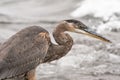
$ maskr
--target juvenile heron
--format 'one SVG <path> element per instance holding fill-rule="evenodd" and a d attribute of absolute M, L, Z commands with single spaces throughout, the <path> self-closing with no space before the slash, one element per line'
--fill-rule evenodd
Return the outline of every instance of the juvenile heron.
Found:
<path fill-rule="evenodd" d="M 60 22 L 53 32 L 53 36 L 55 40 L 58 44 L 57 45 L 52 43 L 50 40 L 49 34 L 48 31 L 41 27 L 37 26 L 31 26 L 27 28 L 23 29 L 14 35 L 1 45 L 0 50 L 0 80 L 36 80 L 35 77 L 35 70 L 38 65 L 42 63 L 48 62 L 59 59 L 60 58 L 67 54 L 70 51 L 73 44 L 73 41 L 71 37 L 68 33 L 63 33 L 67 31 L 68 31 L 86 35 L 99 39 L 106 42 L 110 42 L 109 40 L 99 35 L 94 32 L 80 21 L 71 19 L 72 20 L 65 20 Z"/>

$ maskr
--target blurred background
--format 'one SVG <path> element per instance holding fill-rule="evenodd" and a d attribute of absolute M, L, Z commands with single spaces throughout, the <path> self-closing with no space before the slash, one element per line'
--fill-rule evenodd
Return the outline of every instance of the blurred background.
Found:
<path fill-rule="evenodd" d="M 52 32 L 53 30 L 61 20 L 70 19 L 75 19 L 79 20 L 88 26 L 92 28 L 98 33 L 111 40 L 113 42 L 110 44 L 106 43 L 86 36 L 69 33 L 72 37 L 74 40 L 74 46 L 73 46 L 71 51 L 64 57 L 58 60 L 54 61 L 50 63 L 46 63 L 39 66 L 36 71 L 37 73 L 37 80 L 120 80 L 120 0 L 0 0 L 0 40 L 1 44 L 7 40 L 10 37 L 22 29 L 31 25 L 36 25 L 41 26 L 48 30 L 50 34 L 52 42 L 55 43 L 55 42 L 52 36 Z"/>

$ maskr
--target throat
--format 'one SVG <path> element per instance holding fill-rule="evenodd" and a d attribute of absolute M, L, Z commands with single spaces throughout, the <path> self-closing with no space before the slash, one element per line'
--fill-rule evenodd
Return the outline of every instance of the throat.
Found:
<path fill-rule="evenodd" d="M 73 41 L 70 35 L 66 33 L 63 33 L 67 30 L 64 29 L 64 25 L 62 26 L 63 25 L 60 26 L 59 24 L 58 28 L 57 26 L 53 33 L 53 36 L 55 40 L 57 43 L 57 45 L 51 43 L 50 47 L 49 47 L 48 51 L 47 55 L 48 54 L 45 58 L 43 62 L 48 62 L 59 59 L 64 56 L 71 50 L 73 43 Z"/>
<path fill-rule="evenodd" d="M 72 46 L 73 42 L 73 41 L 70 35 L 66 33 L 62 32 L 58 33 L 59 32 L 54 33 L 56 32 L 53 32 L 53 36 L 55 40 L 58 44 L 59 45 L 70 45 L 71 44 Z"/>
<path fill-rule="evenodd" d="M 58 44 L 60 46 L 64 46 L 66 48 L 70 48 L 70 50 L 73 44 L 73 40 L 71 36 L 68 34 L 63 32 L 65 32 L 64 28 L 63 30 L 61 29 L 57 29 L 53 32 L 53 36 L 55 40 Z"/>
<path fill-rule="evenodd" d="M 47 55 L 48 54 L 45 58 L 43 62 L 47 62 L 50 61 L 48 62 L 59 59 L 67 54 L 71 49 L 73 44 L 73 40 L 72 39 L 69 35 L 62 32 L 61 33 L 57 33 L 57 35 L 54 31 L 53 36 L 55 40 L 58 44 L 56 45 L 51 43 L 50 47 L 49 47 L 48 51 Z M 63 37 L 63 35 L 64 35 L 64 36 Z"/>
<path fill-rule="evenodd" d="M 68 30 L 65 29 L 65 25 L 61 24 L 60 25 L 59 24 L 53 32 L 53 36 L 55 40 L 55 41 L 59 44 L 55 46 L 59 46 L 59 49 L 62 49 L 68 52 L 72 47 L 73 43 L 73 41 L 72 37 L 68 34 L 64 32 Z"/>

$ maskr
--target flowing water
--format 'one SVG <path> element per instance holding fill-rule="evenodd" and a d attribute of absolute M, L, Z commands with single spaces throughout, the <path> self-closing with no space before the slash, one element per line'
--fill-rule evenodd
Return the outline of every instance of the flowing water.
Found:
<path fill-rule="evenodd" d="M 94 15 L 87 15 L 76 19 L 80 20 L 86 24 L 88 27 L 88 25 L 93 28 L 102 35 L 112 41 L 112 43 L 107 43 L 85 36 L 72 33 L 69 33 L 72 37 L 74 40 L 74 44 L 71 51 L 64 57 L 58 60 L 54 61 L 50 63 L 41 64 L 36 70 L 37 76 L 37 80 L 120 80 L 120 38 L 119 15 L 116 19 L 116 16 L 114 17 L 109 21 L 105 20 L 101 18 L 96 18 L 92 16 Z M 58 23 L 60 21 L 66 19 L 73 18 L 75 18 L 71 16 L 71 13 L 75 11 L 74 10 L 78 8 L 82 0 L 54 0 L 50 1 L 46 0 L 19 0 L 21 1 L 15 0 L 0 0 L 0 42 L 2 43 L 8 39 L 11 36 L 20 30 L 28 26 L 32 25 L 36 25 L 41 26 L 48 30 L 50 34 L 52 42 L 55 43 L 55 42 L 52 36 L 52 32 L 55 27 Z"/>

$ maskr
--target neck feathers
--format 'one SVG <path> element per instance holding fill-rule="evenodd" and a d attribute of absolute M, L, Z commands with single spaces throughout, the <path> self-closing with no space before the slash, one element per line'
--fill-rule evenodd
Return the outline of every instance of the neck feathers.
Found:
<path fill-rule="evenodd" d="M 64 56 L 71 50 L 73 43 L 73 41 L 70 35 L 63 32 L 65 32 L 66 31 L 64 27 L 66 26 L 63 25 L 58 25 L 58 27 L 54 30 L 53 34 L 55 41 L 59 44 L 57 45 L 51 43 L 50 48 L 49 46 L 48 52 L 44 60 L 44 62 L 49 62 L 54 60 L 59 59 Z"/>
<path fill-rule="evenodd" d="M 72 46 L 73 45 L 73 41 L 70 35 L 66 33 L 63 32 L 67 31 L 66 26 L 67 25 L 61 24 L 57 26 L 53 33 L 53 36 L 55 40 L 58 44 L 59 45 L 63 45 L 69 47 L 67 46 Z"/>

